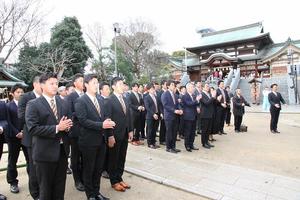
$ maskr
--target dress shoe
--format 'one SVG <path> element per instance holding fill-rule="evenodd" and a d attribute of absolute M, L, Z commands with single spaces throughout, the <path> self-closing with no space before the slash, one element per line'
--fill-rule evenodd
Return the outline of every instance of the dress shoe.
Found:
<path fill-rule="evenodd" d="M 109 198 L 104 196 L 101 194 L 100 193 L 97 197 L 97 200 L 111 200 Z"/>
<path fill-rule="evenodd" d="M 10 192 L 13 193 L 19 193 L 19 190 L 18 185 L 14 184 L 10 185 Z"/>
<path fill-rule="evenodd" d="M 144 145 L 144 141 L 143 143 L 141 140 L 136 142 L 140 145 Z"/>
<path fill-rule="evenodd" d="M 277 130 L 275 130 L 275 133 L 281 133 Z"/>
<path fill-rule="evenodd" d="M 121 180 L 120 185 L 126 189 L 130 189 L 131 187 L 131 186 L 123 181 L 122 182 Z"/>
<path fill-rule="evenodd" d="M 273 130 L 271 130 L 271 133 L 275 134 L 277 133 Z"/>
<path fill-rule="evenodd" d="M 7 200 L 7 197 L 1 194 L 0 195 L 0 200 Z"/>
<path fill-rule="evenodd" d="M 222 134 L 227 135 L 227 133 L 226 132 L 222 132 Z"/>
<path fill-rule="evenodd" d="M 194 146 L 192 146 L 191 149 L 194 150 L 198 150 L 200 149 Z"/>
<path fill-rule="evenodd" d="M 182 151 L 179 149 L 174 148 L 173 151 L 174 149 L 177 153 L 180 152 Z"/>
<path fill-rule="evenodd" d="M 102 173 L 102 177 L 108 179 L 109 179 L 109 175 L 107 171 L 103 171 Z"/>
<path fill-rule="evenodd" d="M 201 146 L 205 147 L 203 148 L 210 149 L 210 148 L 211 147 L 206 144 Z"/>
<path fill-rule="evenodd" d="M 133 141 L 131 144 L 135 146 L 139 146 L 138 142 L 137 141 Z"/>
<path fill-rule="evenodd" d="M 85 189 L 84 185 L 80 182 L 76 183 L 75 182 L 75 187 L 77 190 L 82 192 L 86 190 Z"/>
<path fill-rule="evenodd" d="M 68 174 L 72 174 L 72 171 L 68 166 L 66 174 L 67 173 Z"/>
<path fill-rule="evenodd" d="M 188 152 L 192 152 L 192 149 L 190 147 L 186 147 L 186 149 Z"/>
<path fill-rule="evenodd" d="M 113 185 L 112 184 L 112 188 L 117 191 L 121 192 L 125 192 L 127 190 L 119 183 L 117 183 Z"/>
<path fill-rule="evenodd" d="M 156 144 L 154 145 L 156 148 L 160 148 L 160 146 Z"/>
<path fill-rule="evenodd" d="M 215 146 L 209 143 L 206 144 L 210 147 L 214 147 Z"/>
<path fill-rule="evenodd" d="M 160 145 L 166 145 L 166 143 L 164 142 L 160 142 Z"/>
<path fill-rule="evenodd" d="M 148 145 L 148 147 L 152 149 L 156 149 L 156 146 L 154 145 Z"/>
<path fill-rule="evenodd" d="M 174 153 L 176 154 L 178 152 L 173 149 L 166 149 L 167 152 Z"/>

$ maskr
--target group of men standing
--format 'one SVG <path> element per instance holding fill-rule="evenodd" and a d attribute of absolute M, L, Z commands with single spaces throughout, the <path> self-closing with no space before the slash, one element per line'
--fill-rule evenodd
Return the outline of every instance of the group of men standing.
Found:
<path fill-rule="evenodd" d="M 154 149 L 164 144 L 167 152 L 174 153 L 182 152 L 176 146 L 179 134 L 183 137 L 186 151 L 200 150 L 194 144 L 196 133 L 201 134 L 201 143 L 203 148 L 209 149 L 213 147 L 214 134 L 224 135 L 224 124 L 228 110 L 230 111 L 231 98 L 224 86 L 224 81 L 219 81 L 217 90 L 213 88 L 207 83 L 202 86 L 201 82 L 190 82 L 184 87 L 179 88 L 178 83 L 171 80 L 158 83 L 148 83 L 144 88 L 133 82 L 131 91 L 127 91 L 122 78 L 116 77 L 111 80 L 111 84 L 104 82 L 99 83 L 96 76 L 92 74 L 86 75 L 76 74 L 73 79 L 73 83 L 65 93 L 58 89 L 58 80 L 55 74 L 47 73 L 33 79 L 33 90 L 24 94 L 23 86 L 15 85 L 11 91 L 14 99 L 7 104 L 0 102 L 0 135 L 5 132 L 9 153 L 7 177 L 11 192 L 19 193 L 16 165 L 21 147 L 26 159 L 29 178 L 29 191 L 34 200 L 55 200 L 64 199 L 66 176 L 68 169 L 68 158 L 70 154 L 70 164 L 76 189 L 85 192 L 88 200 L 105 200 L 109 199 L 100 193 L 100 186 L 101 174 L 106 173 L 114 190 L 123 192 L 132 187 L 122 179 L 125 165 L 128 143 L 137 146 L 143 144 L 145 126 L 148 147 Z M 280 107 L 280 101 L 285 102 L 277 91 L 277 84 L 272 85 L 274 91 L 268 96 L 271 104 L 271 129 L 272 133 L 278 133 L 277 126 Z M 233 96 L 233 110 L 235 121 L 235 130 L 239 133 L 245 106 L 249 105 L 241 95 L 239 88 Z M 4 195 L 0 195 L 0 200 L 6 199 Z M 159 145 L 156 140 L 159 131 Z"/>

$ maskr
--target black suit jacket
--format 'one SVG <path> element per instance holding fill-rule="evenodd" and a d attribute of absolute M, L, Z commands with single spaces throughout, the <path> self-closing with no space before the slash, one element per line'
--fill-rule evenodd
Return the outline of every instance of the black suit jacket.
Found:
<path fill-rule="evenodd" d="M 67 103 L 69 107 L 69 109 L 72 114 L 73 127 L 71 128 L 70 132 L 69 137 L 75 137 L 75 138 L 79 136 L 80 132 L 80 125 L 78 119 L 76 115 L 75 108 L 75 103 L 76 101 L 79 97 L 78 93 L 75 91 L 74 91 L 65 98 L 65 100 Z"/>
<path fill-rule="evenodd" d="M 56 126 L 60 120 L 64 116 L 71 117 L 71 113 L 70 113 L 68 108 L 67 103 L 58 96 L 55 97 L 58 115 L 58 121 L 56 118 L 50 106 L 45 97 L 42 96 L 38 98 L 30 101 L 28 104 L 25 115 L 26 123 L 30 135 L 32 135 L 32 150 L 33 154 L 32 156 L 34 161 L 47 162 L 56 162 L 59 160 L 60 152 L 60 140 L 62 138 L 65 149 L 67 156 L 68 154 L 69 142 L 67 132 L 60 132 L 56 133 Z"/>
<path fill-rule="evenodd" d="M 203 91 L 202 93 L 202 98 L 200 99 L 201 107 L 201 111 L 200 115 L 202 119 L 203 118 L 209 119 L 213 118 L 215 102 L 216 102 L 216 99 L 211 97 L 210 99 L 209 96 L 207 96 Z"/>
<path fill-rule="evenodd" d="M 268 96 L 268 99 L 271 105 L 270 110 L 277 110 L 277 109 L 281 110 L 281 103 L 285 104 L 286 103 L 284 99 L 283 99 L 281 94 L 278 92 L 277 91 L 277 96 L 272 92 L 270 92 Z M 276 108 L 275 105 L 275 104 L 279 104 L 280 108 Z"/>
<path fill-rule="evenodd" d="M 8 131 L 8 127 L 7 112 L 7 108 L 5 102 L 1 101 L 0 102 L 0 125 L 3 129 L 3 133 L 0 136 L 0 142 L 4 142 L 4 136 Z"/>
<path fill-rule="evenodd" d="M 116 140 L 121 140 L 125 138 L 128 138 L 128 133 L 132 131 L 133 131 L 133 127 L 131 119 L 131 113 L 128 102 L 127 102 L 125 98 L 123 97 L 126 107 L 126 116 L 124 113 L 120 102 L 115 94 L 112 94 L 107 100 L 105 104 L 105 113 L 107 113 L 107 118 L 109 118 L 117 124 L 113 130 L 105 130 L 108 131 L 112 131 L 112 133 L 106 133 L 109 135 L 113 134 Z"/>
<path fill-rule="evenodd" d="M 238 97 L 236 94 L 233 98 L 233 114 L 237 116 L 243 116 L 245 112 L 244 106 L 242 106 L 243 102 L 245 105 L 246 106 L 250 106 L 250 104 L 245 100 L 243 96 Z"/>
<path fill-rule="evenodd" d="M 222 95 L 221 102 L 217 104 L 220 108 L 224 109 L 226 109 L 222 107 L 221 104 L 222 103 L 224 102 L 224 98 L 220 89 L 219 87 L 216 91 L 216 96 L 219 97 L 217 96 Z M 224 89 L 223 92 L 224 90 L 225 98 L 225 102 L 228 103 L 226 104 L 230 106 L 230 99 L 227 91 Z"/>
<path fill-rule="evenodd" d="M 138 109 L 139 106 L 144 106 L 144 104 L 142 96 L 138 93 L 139 102 L 138 100 L 133 92 L 131 92 L 128 98 L 129 105 L 131 110 L 131 113 L 133 117 L 139 117 L 141 113 Z"/>
<path fill-rule="evenodd" d="M 89 95 L 85 94 L 82 97 L 78 98 L 75 104 L 75 109 L 76 115 L 79 121 L 80 127 L 80 132 L 78 140 L 79 145 L 84 146 L 96 147 L 104 144 L 104 133 L 108 133 L 102 128 L 103 122 L 106 118 L 106 116 L 104 107 L 104 103 L 102 100 L 101 102 L 99 98 L 96 98 L 100 107 L 101 117 L 98 113 L 94 104 L 88 96 Z"/>
<path fill-rule="evenodd" d="M 158 114 L 158 117 L 160 117 L 160 113 L 161 113 L 160 107 L 158 102 L 158 98 L 156 97 L 155 97 L 157 105 L 157 111 L 159 112 L 154 112 L 156 111 L 155 104 L 151 96 L 149 95 L 151 94 L 149 94 L 144 97 L 144 102 L 145 108 L 147 112 L 146 113 L 146 119 L 154 119 L 153 116 L 154 114 Z"/>
<path fill-rule="evenodd" d="M 12 139 L 17 139 L 16 136 L 23 128 L 22 129 L 21 125 L 19 121 L 20 121 L 18 117 L 18 108 L 15 102 L 13 101 L 9 101 L 11 102 L 7 103 L 7 113 L 8 119 L 9 131 L 7 131 L 6 138 L 7 136 L 7 140 Z"/>
<path fill-rule="evenodd" d="M 25 122 L 25 113 L 27 105 L 27 103 L 31 100 L 36 98 L 36 97 L 33 91 L 29 92 L 28 92 L 24 94 L 23 94 L 18 103 L 18 115 L 20 126 L 21 127 L 23 127 L 23 133 L 22 144 L 27 147 L 31 147 L 32 145 L 32 137 L 28 132 L 28 128 Z"/>

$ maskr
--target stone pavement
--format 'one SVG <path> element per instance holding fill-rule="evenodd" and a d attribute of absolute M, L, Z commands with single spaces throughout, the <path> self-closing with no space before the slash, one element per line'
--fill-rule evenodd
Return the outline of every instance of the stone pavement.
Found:
<path fill-rule="evenodd" d="M 174 154 L 166 153 L 164 149 L 154 150 L 144 147 L 135 147 L 130 145 L 127 158 L 126 171 L 151 180 L 189 192 L 213 199 L 222 200 L 296 200 L 300 200 L 300 179 L 291 178 L 266 172 L 259 171 L 236 166 L 202 159 L 196 157 L 192 158 L 186 156 L 187 152 L 183 152 L 178 154 Z"/>

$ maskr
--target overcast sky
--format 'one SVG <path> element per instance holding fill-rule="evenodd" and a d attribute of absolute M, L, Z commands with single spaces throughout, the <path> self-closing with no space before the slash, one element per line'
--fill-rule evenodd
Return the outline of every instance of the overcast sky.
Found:
<path fill-rule="evenodd" d="M 293 39 L 300 39 L 299 13 L 300 9 L 300 3 L 295 0 L 276 1 L 258 0 L 209 0 L 207 1 L 193 0 L 113 0 L 44 0 L 43 7 L 50 12 L 46 17 L 47 28 L 45 32 L 49 32 L 40 39 L 43 41 L 49 41 L 50 33 L 50 28 L 62 20 L 64 16 L 76 16 L 84 30 L 88 26 L 98 22 L 104 26 L 106 43 L 109 44 L 113 36 L 113 23 L 117 22 L 121 23 L 132 19 L 139 18 L 150 22 L 157 27 L 159 39 L 161 43 L 159 48 L 169 53 L 176 50 L 181 50 L 185 47 L 195 46 L 201 37 L 194 31 L 198 28 L 211 28 L 218 30 L 239 26 L 262 21 L 265 28 L 265 32 L 270 32 L 274 42 L 285 42 L 289 36 Z"/>
<path fill-rule="evenodd" d="M 109 42 L 113 36 L 113 29 L 112 25 L 115 21 L 121 23 L 130 19 L 141 18 L 151 22 L 157 27 L 161 44 L 160 48 L 168 52 L 180 49 L 186 46 L 194 46 L 200 38 L 195 32 L 196 28 L 204 28 L 209 27 L 218 30 L 239 26 L 262 21 L 265 28 L 265 32 L 270 32 L 272 37 L 275 42 L 281 42 L 286 40 L 289 36 L 293 39 L 300 39 L 300 28 L 299 23 L 300 15 L 300 3 L 295 0 L 275 1 L 253 0 L 244 1 L 240 0 L 211 0 L 207 1 L 193 0 L 134 0 L 80 0 L 76 1 L 72 0 L 45 0 L 45 6 L 51 11 L 47 18 L 50 27 L 62 20 L 64 16 L 76 16 L 83 27 L 99 22 L 105 29 L 105 37 Z"/>

